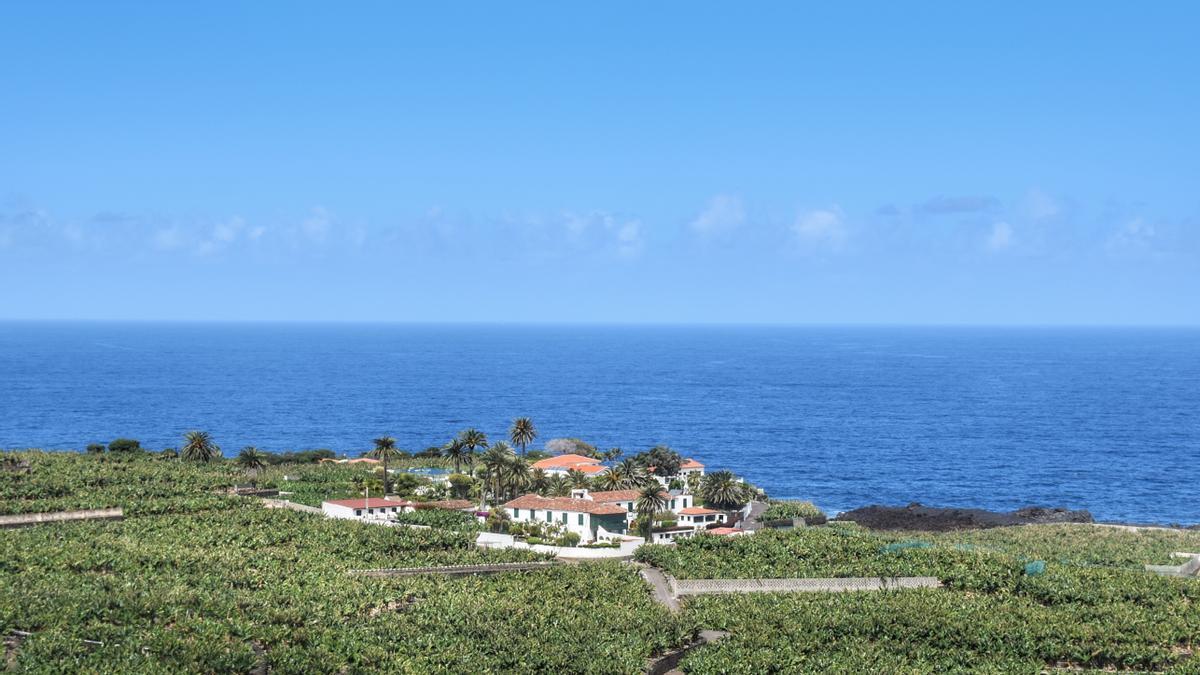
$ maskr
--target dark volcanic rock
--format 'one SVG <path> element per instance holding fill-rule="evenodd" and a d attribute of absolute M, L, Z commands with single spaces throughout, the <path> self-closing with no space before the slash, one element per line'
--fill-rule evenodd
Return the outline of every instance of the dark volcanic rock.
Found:
<path fill-rule="evenodd" d="M 1093 519 L 1090 513 L 1084 510 L 1075 511 L 1061 508 L 1027 507 L 1010 512 L 996 512 L 978 509 L 925 507 L 917 502 L 904 507 L 893 507 L 873 505 L 853 510 L 839 515 L 835 520 L 855 522 L 865 527 L 880 530 L 900 530 L 943 531 L 986 528 L 1017 525 L 1059 523 L 1092 523 Z"/>

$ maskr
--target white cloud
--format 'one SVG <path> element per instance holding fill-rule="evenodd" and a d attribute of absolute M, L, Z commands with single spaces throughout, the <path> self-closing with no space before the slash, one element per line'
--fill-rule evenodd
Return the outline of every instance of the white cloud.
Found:
<path fill-rule="evenodd" d="M 987 247 L 992 250 L 997 251 L 1009 248 L 1013 242 L 1013 229 L 1007 222 L 998 222 L 993 225 L 987 240 Z"/>
<path fill-rule="evenodd" d="M 185 242 L 185 238 L 183 230 L 178 225 L 173 225 L 169 227 L 157 229 L 152 237 L 152 243 L 155 248 L 166 251 L 175 250 L 183 246 Z"/>
<path fill-rule="evenodd" d="M 834 247 L 840 246 L 846 236 L 844 214 L 840 207 L 835 205 L 827 208 L 800 213 L 792 225 L 792 231 L 799 243 L 810 246 L 812 245 L 827 244 Z"/>
<path fill-rule="evenodd" d="M 1135 253 L 1150 252 L 1153 247 L 1153 242 L 1156 232 L 1154 225 L 1139 217 L 1127 222 L 1117 229 L 1108 239 L 1106 246 L 1110 252 L 1119 253 Z"/>
<path fill-rule="evenodd" d="M 235 216 L 229 220 L 221 223 L 216 224 L 213 228 L 211 239 L 215 242 L 226 243 L 231 243 L 237 238 L 238 234 L 243 228 L 245 224 L 243 218 Z"/>
<path fill-rule="evenodd" d="M 1023 209 L 1033 220 L 1043 220 L 1054 217 L 1062 211 L 1062 207 L 1057 200 L 1042 190 L 1035 188 L 1028 192 L 1023 202 Z"/>
<path fill-rule="evenodd" d="M 745 222 L 745 212 L 740 197 L 733 195 L 717 195 L 712 199 L 704 210 L 690 223 L 690 227 L 696 232 L 706 235 L 738 228 Z"/>
<path fill-rule="evenodd" d="M 301 222 L 301 230 L 307 237 L 314 241 L 319 243 L 324 241 L 330 229 L 333 222 L 333 217 L 331 213 L 323 207 L 318 206 L 313 208 L 310 216 Z"/>
<path fill-rule="evenodd" d="M 566 241 L 577 247 L 585 247 L 612 252 L 623 258 L 632 258 L 637 256 L 643 251 L 642 224 L 639 219 L 620 216 L 604 211 L 593 211 L 585 214 L 569 213 L 563 214 L 562 227 L 566 230 Z"/>

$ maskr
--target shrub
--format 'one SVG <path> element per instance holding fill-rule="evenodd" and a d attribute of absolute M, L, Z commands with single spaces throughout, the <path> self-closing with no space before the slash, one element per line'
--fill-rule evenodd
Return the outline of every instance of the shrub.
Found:
<path fill-rule="evenodd" d="M 92 454 L 101 454 L 105 452 L 106 448 L 105 444 L 99 443 L 91 443 L 86 446 L 87 453 Z"/>
<path fill-rule="evenodd" d="M 119 438 L 110 442 L 108 446 L 109 452 L 118 453 L 125 453 L 142 452 L 139 440 L 124 438 Z"/>
<path fill-rule="evenodd" d="M 558 546 L 571 547 L 577 546 L 581 539 L 580 534 L 573 532 L 567 532 L 558 537 L 556 543 Z"/>
<path fill-rule="evenodd" d="M 767 509 L 759 517 L 759 522 L 765 522 L 779 520 L 789 520 L 793 518 L 803 518 L 808 524 L 818 524 L 826 521 L 826 515 L 810 501 L 771 501 Z"/>

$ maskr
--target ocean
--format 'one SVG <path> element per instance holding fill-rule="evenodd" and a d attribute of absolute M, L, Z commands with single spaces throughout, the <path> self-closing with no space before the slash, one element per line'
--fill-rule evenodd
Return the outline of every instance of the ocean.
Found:
<path fill-rule="evenodd" d="M 462 428 L 476 427 L 500 439 L 514 416 L 532 416 L 543 440 L 570 436 L 633 453 L 661 442 L 713 469 L 732 469 L 776 497 L 811 499 L 831 513 L 877 502 L 1010 509 L 1032 504 L 1089 509 L 1099 520 L 1200 523 L 1200 329 L 867 327 L 774 327 L 0 322 L 0 326 L 0 448 L 76 449 L 124 435 L 154 449 L 177 446 L 187 429 L 207 429 L 228 455 L 249 444 L 273 451 L 320 448 L 351 452 L 369 449 L 373 437 L 391 435 L 408 451 L 441 444 Z"/>

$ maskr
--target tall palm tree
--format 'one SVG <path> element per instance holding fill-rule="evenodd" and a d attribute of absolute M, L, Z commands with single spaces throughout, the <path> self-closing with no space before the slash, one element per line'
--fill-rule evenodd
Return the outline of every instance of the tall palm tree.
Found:
<path fill-rule="evenodd" d="M 519 417 L 514 420 L 509 431 L 510 439 L 513 444 L 520 447 L 522 456 L 525 454 L 527 445 L 532 442 L 537 436 L 537 431 L 531 418 L 527 417 Z"/>
<path fill-rule="evenodd" d="M 649 540 L 654 518 L 657 514 L 665 509 L 667 503 L 667 499 L 660 486 L 656 484 L 646 486 L 641 489 L 635 503 L 638 520 L 643 537 Z"/>
<path fill-rule="evenodd" d="M 614 461 L 623 454 L 623 449 L 615 447 L 601 453 L 602 460 L 608 462 Z"/>
<path fill-rule="evenodd" d="M 475 460 L 475 451 L 479 448 L 489 448 L 488 439 L 484 433 L 473 428 L 470 428 L 461 432 L 458 437 L 468 452 L 467 457 L 468 464 L 473 465 Z"/>
<path fill-rule="evenodd" d="M 498 499 L 501 492 L 501 487 L 505 471 L 510 467 L 510 463 L 513 452 L 508 444 L 502 441 L 494 444 L 482 455 L 480 460 L 484 467 L 485 473 L 484 487 L 491 486 L 493 498 Z M 481 493 L 481 511 L 486 507 L 486 488 Z"/>
<path fill-rule="evenodd" d="M 750 499 L 749 491 L 744 483 L 738 480 L 734 474 L 727 470 L 721 470 L 706 475 L 702 480 L 699 491 L 699 495 L 706 504 L 712 507 L 726 509 L 734 509 L 742 506 Z"/>
<path fill-rule="evenodd" d="M 461 438 L 456 437 L 442 447 L 442 454 L 453 461 L 455 473 L 461 473 L 461 465 L 466 460 L 468 452 L 466 447 Z"/>
<path fill-rule="evenodd" d="M 181 458 L 190 461 L 209 462 L 221 456 L 221 450 L 212 440 L 209 432 L 192 430 L 185 433 L 184 438 L 185 442 L 181 451 Z"/>
<path fill-rule="evenodd" d="M 237 465 L 248 472 L 254 478 L 256 478 L 259 470 L 266 467 L 266 459 L 264 454 L 254 446 L 247 446 L 240 451 L 235 461 Z"/>
<path fill-rule="evenodd" d="M 385 497 L 390 492 L 390 484 L 388 470 L 388 464 L 389 460 L 398 458 L 400 454 L 396 447 L 395 439 L 391 437 L 387 436 L 373 439 L 374 449 L 369 452 L 368 456 L 373 458 L 382 460 L 383 470 L 383 493 Z"/>

